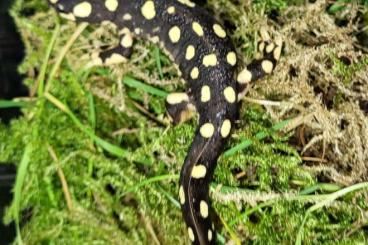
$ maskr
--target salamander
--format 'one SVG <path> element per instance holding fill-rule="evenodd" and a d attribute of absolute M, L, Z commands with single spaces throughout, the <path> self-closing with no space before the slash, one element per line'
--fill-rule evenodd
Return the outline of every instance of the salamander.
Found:
<path fill-rule="evenodd" d="M 218 158 L 222 151 L 225 141 L 229 138 L 238 114 L 239 102 L 250 83 L 272 72 L 281 53 L 282 41 L 271 42 L 267 40 L 260 45 L 260 49 L 264 54 L 263 58 L 255 60 L 242 69 L 234 47 L 228 34 L 220 23 L 207 11 L 189 0 L 48 0 L 62 17 L 76 21 L 94 23 L 112 22 L 116 25 L 120 34 L 120 41 L 118 46 L 93 56 L 93 65 L 107 65 L 123 62 L 132 55 L 133 37 L 146 38 L 162 47 L 177 66 L 179 73 L 189 86 L 187 92 L 172 93 L 166 97 L 167 113 L 175 124 L 180 123 L 190 118 L 196 111 L 199 115 L 198 127 L 186 157 L 180 174 L 179 187 L 179 197 L 183 218 L 186 224 L 189 238 L 193 244 L 216 244 L 216 233 L 210 217 L 209 184 L 213 176 Z"/>

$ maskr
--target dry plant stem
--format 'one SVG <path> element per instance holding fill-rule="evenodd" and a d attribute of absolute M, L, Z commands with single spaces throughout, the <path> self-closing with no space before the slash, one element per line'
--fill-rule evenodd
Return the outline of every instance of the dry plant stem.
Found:
<path fill-rule="evenodd" d="M 114 137 L 121 135 L 132 134 L 139 132 L 139 129 L 133 129 L 123 128 L 121 129 L 120 129 L 116 131 L 114 131 L 111 135 Z"/>
<path fill-rule="evenodd" d="M 134 101 L 131 101 L 132 104 L 142 113 L 146 116 L 154 121 L 159 124 L 163 126 L 168 126 L 168 123 L 159 119 L 153 115 L 151 113 L 138 103 Z"/>
<path fill-rule="evenodd" d="M 287 132 L 291 132 L 289 131 L 293 130 L 301 125 L 302 125 L 311 120 L 312 117 L 313 119 L 314 113 L 310 113 L 306 115 L 300 115 L 295 118 L 288 123 L 289 124 L 285 126 L 284 131 Z"/>
<path fill-rule="evenodd" d="M 368 57 L 361 48 L 357 50 L 355 40 L 351 32 L 355 23 L 349 22 L 347 26 L 340 27 L 335 24 L 334 19 L 324 9 L 328 2 L 324 0 L 318 0 L 313 4 L 291 6 L 282 14 L 284 23 L 280 31 L 285 43 L 284 53 L 273 75 L 268 78 L 256 83 L 250 91 L 245 101 L 264 105 L 274 121 L 279 121 L 287 115 L 295 114 L 295 109 L 305 114 L 313 114 L 313 116 L 302 120 L 299 138 L 303 146 L 302 154 L 322 159 L 321 164 L 334 168 L 340 175 L 329 175 L 333 181 L 350 185 L 354 183 L 368 180 L 368 152 L 365 146 L 368 145 L 368 119 L 364 114 L 363 109 L 359 108 L 359 103 L 368 99 L 367 64 Z M 269 101 L 276 96 L 279 100 L 291 102 L 291 107 L 283 106 L 282 102 Z M 346 57 L 352 62 L 348 65 L 344 64 L 340 57 Z M 357 15 L 354 6 L 349 14 L 353 16 Z M 348 122 L 341 127 L 342 121 Z"/>
<path fill-rule="evenodd" d="M 320 158 L 313 157 L 309 157 L 305 156 L 306 157 L 302 157 L 303 162 L 304 161 L 319 162 L 327 163 L 327 160 Z"/>
<path fill-rule="evenodd" d="M 154 244 L 159 245 L 161 244 L 155 232 L 151 222 L 150 221 L 148 217 L 146 217 L 146 216 L 142 211 L 141 213 L 141 218 L 142 218 L 146 228 L 151 236 L 153 240 Z"/>
<path fill-rule="evenodd" d="M 48 149 L 49 153 L 53 160 L 56 166 L 57 172 L 60 179 L 62 185 L 62 189 L 66 200 L 69 211 L 70 211 L 73 209 L 73 205 L 67 182 L 64 174 L 60 165 L 59 159 L 58 158 L 55 152 L 51 146 L 48 146 Z"/>
<path fill-rule="evenodd" d="M 45 88 L 45 92 L 48 92 L 52 83 L 51 82 L 52 80 L 56 74 L 65 56 L 71 47 L 88 25 L 87 23 L 81 23 L 78 27 L 74 33 L 70 38 L 66 44 L 62 49 L 58 55 L 55 63 L 52 69 L 48 78 L 47 83 Z"/>

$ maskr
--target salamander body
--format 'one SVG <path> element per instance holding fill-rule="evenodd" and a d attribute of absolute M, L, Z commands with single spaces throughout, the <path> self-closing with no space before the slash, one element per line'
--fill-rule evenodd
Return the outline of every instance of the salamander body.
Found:
<path fill-rule="evenodd" d="M 210 218 L 209 187 L 217 162 L 225 141 L 229 136 L 238 114 L 238 101 L 250 82 L 272 72 L 280 56 L 281 48 L 281 42 L 265 44 L 262 49 L 265 54 L 264 58 L 253 62 L 237 74 L 238 64 L 235 49 L 228 35 L 222 26 L 204 9 L 187 0 L 49 0 L 51 5 L 59 12 L 61 16 L 73 20 L 94 23 L 111 22 L 116 25 L 121 34 L 120 43 L 118 47 L 105 51 L 93 57 L 93 64 L 98 65 L 119 63 L 124 61 L 131 56 L 134 36 L 146 38 L 160 45 L 177 65 L 180 74 L 188 84 L 188 92 L 172 93 L 166 98 L 167 112 L 175 124 L 185 121 L 196 111 L 199 115 L 199 125 L 181 171 L 179 186 L 179 196 L 183 217 L 187 226 L 189 238 L 193 244 L 215 244 L 215 230 Z"/>

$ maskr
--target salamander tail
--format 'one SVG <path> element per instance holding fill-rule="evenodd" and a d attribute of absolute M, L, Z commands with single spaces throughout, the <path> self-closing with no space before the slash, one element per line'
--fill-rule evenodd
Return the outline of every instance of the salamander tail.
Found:
<path fill-rule="evenodd" d="M 218 158 L 222 150 L 224 142 L 230 133 L 232 121 L 228 120 L 225 116 L 221 116 L 221 113 L 216 113 L 212 123 L 200 122 L 200 126 L 197 130 L 194 139 L 184 163 L 180 177 L 180 185 L 179 194 L 183 217 L 187 225 L 188 235 L 193 244 L 207 245 L 208 244 L 216 244 L 214 227 L 210 217 L 209 185 L 212 179 L 214 171 L 216 167 Z"/>

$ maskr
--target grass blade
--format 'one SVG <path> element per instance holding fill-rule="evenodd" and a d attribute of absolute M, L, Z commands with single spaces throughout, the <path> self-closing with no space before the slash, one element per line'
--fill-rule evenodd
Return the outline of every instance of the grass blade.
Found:
<path fill-rule="evenodd" d="M 298 231 L 297 237 L 296 240 L 295 245 L 301 245 L 302 243 L 302 238 L 304 227 L 304 225 L 306 221 L 308 216 L 313 212 L 325 206 L 329 205 L 334 201 L 339 198 L 354 191 L 356 191 L 362 189 L 368 188 L 368 182 L 362 182 L 364 183 L 359 183 L 345 188 L 330 194 L 326 195 L 324 199 L 310 207 L 306 212 L 305 216 L 301 225 Z"/>
<path fill-rule="evenodd" d="M 159 191 L 161 191 L 168 199 L 169 200 L 172 202 L 175 207 L 180 208 L 181 208 L 180 202 L 176 199 L 168 192 L 162 188 L 162 187 L 158 185 L 157 188 L 158 186 Z"/>
<path fill-rule="evenodd" d="M 125 76 L 123 79 L 123 83 L 130 87 L 136 88 L 137 89 L 148 93 L 154 95 L 161 97 L 166 98 L 168 94 L 167 92 L 156 88 L 152 86 L 146 84 L 133 78 L 129 76 Z"/>
<path fill-rule="evenodd" d="M 88 25 L 89 24 L 85 22 L 80 24 L 79 23 L 78 27 L 66 44 L 62 49 L 58 55 L 56 59 L 56 61 L 51 70 L 49 74 L 49 76 L 47 80 L 47 83 L 44 90 L 46 93 L 51 87 L 52 83 L 51 83 L 57 72 L 60 67 L 61 64 L 68 51 L 77 39 L 85 29 Z"/>
<path fill-rule="evenodd" d="M 94 99 L 93 94 L 90 92 L 87 93 L 89 105 L 89 118 L 90 124 L 92 129 L 95 130 L 96 126 L 96 113 Z"/>
<path fill-rule="evenodd" d="M 113 155 L 117 157 L 127 157 L 131 154 L 129 152 L 100 138 L 100 137 L 96 136 L 92 130 L 81 123 L 78 119 L 66 105 L 65 105 L 55 97 L 48 93 L 43 94 L 46 98 L 48 100 L 57 107 L 68 115 L 76 126 L 83 132 L 91 138 L 95 143 L 108 152 Z"/>
<path fill-rule="evenodd" d="M 137 190 L 142 187 L 155 182 L 159 182 L 165 180 L 177 180 L 179 179 L 179 175 L 167 174 L 169 175 L 165 175 L 155 176 L 153 177 L 140 182 L 141 183 L 139 183 L 125 191 L 123 195 L 122 196 L 126 195 L 128 193 L 133 192 Z"/>
<path fill-rule="evenodd" d="M 246 140 L 235 146 L 226 151 L 225 151 L 223 155 L 226 157 L 233 155 L 237 152 L 245 149 L 254 143 L 253 142 L 253 141 L 249 139 Z M 288 119 L 283 121 L 282 121 L 274 125 L 272 128 L 273 131 L 278 131 L 286 126 L 291 120 L 292 119 Z M 268 134 L 265 132 L 258 132 L 255 137 L 257 140 L 261 140 L 265 138 Z"/>
<path fill-rule="evenodd" d="M 27 173 L 27 169 L 30 162 L 30 157 L 32 149 L 30 144 L 28 145 L 27 145 L 24 152 L 19 166 L 17 172 L 15 184 L 14 189 L 14 197 L 11 206 L 11 211 L 15 221 L 16 227 L 16 231 L 17 235 L 16 240 L 18 244 L 23 244 L 21 236 L 20 227 L 20 207 L 22 192 L 21 194 L 22 189 L 25 179 Z"/>
<path fill-rule="evenodd" d="M 44 91 L 45 81 L 46 74 L 47 68 L 51 54 L 52 51 L 58 36 L 59 36 L 60 30 L 60 25 L 58 21 L 56 24 L 56 26 L 52 36 L 51 41 L 50 41 L 44 58 L 42 64 L 39 75 L 36 82 L 36 86 L 38 85 L 37 91 L 38 97 L 41 97 Z"/>
<path fill-rule="evenodd" d="M 326 191 L 329 192 L 333 192 L 337 191 L 341 189 L 341 186 L 335 184 L 323 183 L 319 183 L 305 189 L 298 194 L 302 195 L 306 195 L 314 192 L 318 190 Z"/>
<path fill-rule="evenodd" d="M 14 101 L 4 100 L 0 100 L 0 109 L 13 108 L 21 107 L 25 107 L 29 106 L 29 103 L 28 102 L 20 101 Z"/>

